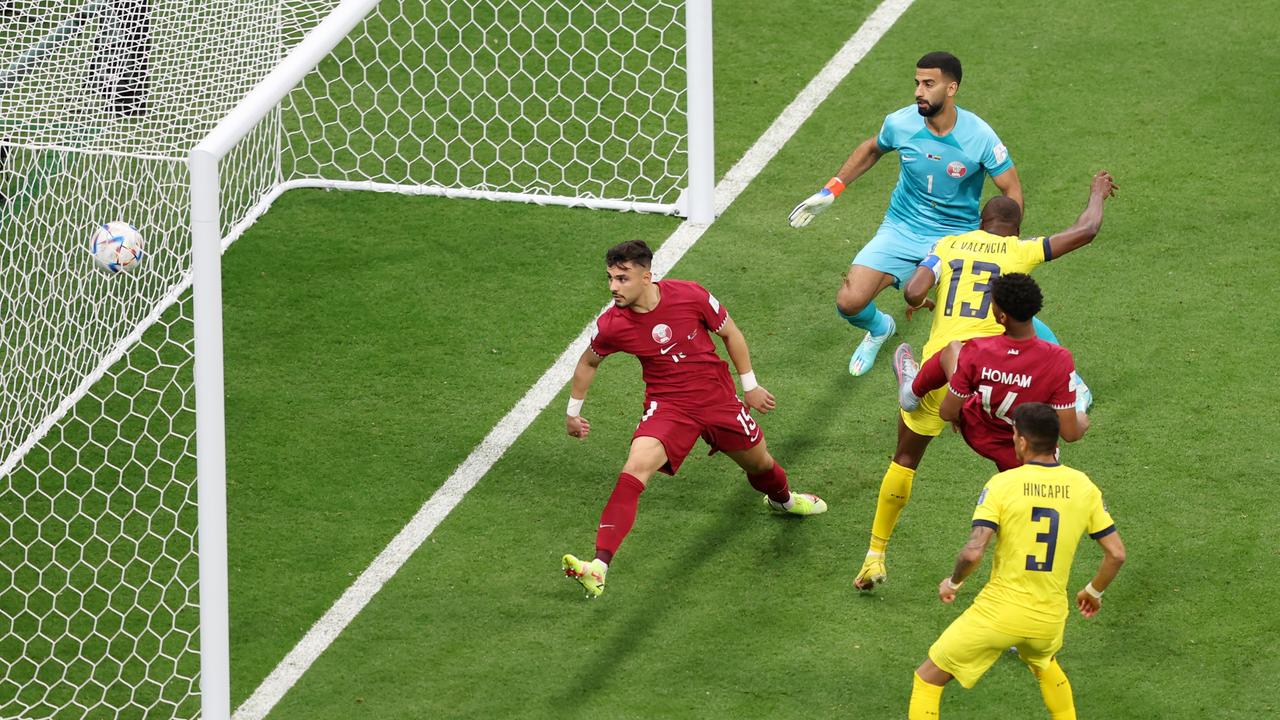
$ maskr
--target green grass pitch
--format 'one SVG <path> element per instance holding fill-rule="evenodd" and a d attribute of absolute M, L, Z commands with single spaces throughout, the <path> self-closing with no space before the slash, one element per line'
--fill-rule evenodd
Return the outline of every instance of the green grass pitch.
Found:
<path fill-rule="evenodd" d="M 805 521 L 770 516 L 731 461 L 695 450 L 677 478 L 657 477 L 612 568 L 605 596 L 591 602 L 557 572 L 562 553 L 590 554 L 597 518 L 623 460 L 643 397 L 637 362 L 618 356 L 604 362 L 584 409 L 594 428 L 585 443 L 564 436 L 561 394 L 274 709 L 271 718 L 528 717 L 565 718 L 905 717 L 912 672 L 934 639 L 974 596 L 985 566 L 953 607 L 937 602 L 935 589 L 965 539 L 974 498 L 993 468 L 950 435 L 930 447 L 889 551 L 889 583 L 867 596 L 851 590 L 894 439 L 895 401 L 888 361 L 856 380 L 843 369 L 858 336 L 834 315 L 834 292 L 847 263 L 880 222 L 897 173 L 889 155 L 804 232 L 786 227 L 787 211 L 821 184 L 890 111 L 910 103 L 912 64 L 925 51 L 948 48 L 965 62 L 959 104 L 988 120 L 1011 150 L 1027 194 L 1026 234 L 1066 228 L 1083 206 L 1091 173 L 1106 167 L 1121 186 L 1094 245 L 1035 272 L 1047 298 L 1043 316 L 1070 349 L 1096 397 L 1091 434 L 1062 455 L 1102 486 L 1130 555 L 1096 619 L 1070 618 L 1062 658 L 1082 718 L 1263 718 L 1277 713 L 1274 639 L 1280 632 L 1277 432 L 1280 424 L 1277 219 L 1274 102 L 1280 98 L 1280 8 L 1263 0 L 1220 6 L 1183 0 L 1102 5 L 1077 0 L 964 4 L 918 0 L 670 274 L 708 285 L 746 332 L 759 380 L 778 397 L 779 409 L 759 420 L 795 488 L 823 495 L 831 512 Z M 606 302 L 602 250 L 624 238 L 659 243 L 678 225 L 674 218 L 371 194 L 291 191 L 224 256 L 233 707 L 243 701 Z M 715 5 L 717 170 L 723 175 L 860 24 L 876 4 L 743 0 Z M 943 717 L 1043 717 L 1037 685 L 1016 660 L 1003 658 L 973 691 L 952 684 L 943 696 Z M 902 302 L 890 290 L 879 301 L 917 349 L 927 336 L 928 318 L 904 322 Z M 1077 555 L 1072 586 L 1085 583 L 1101 554 L 1088 542 Z M 351 257 L 333 257 L 333 238 L 352 238 Z"/>

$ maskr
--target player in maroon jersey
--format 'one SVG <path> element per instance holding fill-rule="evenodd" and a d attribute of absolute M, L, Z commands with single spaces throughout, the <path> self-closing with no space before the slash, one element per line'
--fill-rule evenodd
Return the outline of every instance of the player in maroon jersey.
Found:
<path fill-rule="evenodd" d="M 765 412 L 775 408 L 775 398 L 756 382 L 744 336 L 715 297 L 697 283 L 679 280 L 654 281 L 650 270 L 653 254 L 643 241 L 628 241 L 607 250 L 605 259 L 613 305 L 598 318 L 589 346 L 578 360 L 572 382 L 565 429 L 571 437 L 586 438 L 591 427 L 580 411 L 598 367 L 606 356 L 619 351 L 635 355 L 640 361 L 646 388 L 643 412 L 633 436 L 629 455 L 603 511 L 597 533 L 595 558 L 588 563 L 566 554 L 562 562 L 566 575 L 578 580 L 592 598 L 602 594 L 609 562 L 635 521 L 639 496 L 657 471 L 673 476 L 700 436 L 714 451 L 724 452 L 746 472 L 749 483 L 765 496 L 764 502 L 773 510 L 800 515 L 825 513 L 826 503 L 814 495 L 790 491 L 786 473 L 768 452 L 762 433 L 747 408 Z M 710 335 L 720 336 L 743 384 L 743 400 L 738 398 L 733 380 Z"/>
<path fill-rule="evenodd" d="M 1058 412 L 1061 439 L 1073 443 L 1086 433 L 1089 423 L 1087 415 L 1076 409 L 1076 388 L 1072 376 L 1074 364 L 1070 350 L 1037 338 L 1031 319 L 1042 309 L 1042 292 L 1029 275 L 1013 273 L 995 279 L 992 283 L 992 311 L 995 318 L 1006 329 L 1003 335 L 970 339 L 960 348 L 955 370 L 949 379 L 949 390 L 939 409 L 941 419 L 957 423 L 966 441 L 976 452 L 994 461 L 1001 472 L 1022 465 L 1014 450 L 1010 411 L 1025 402 L 1039 402 L 1051 405 Z"/>

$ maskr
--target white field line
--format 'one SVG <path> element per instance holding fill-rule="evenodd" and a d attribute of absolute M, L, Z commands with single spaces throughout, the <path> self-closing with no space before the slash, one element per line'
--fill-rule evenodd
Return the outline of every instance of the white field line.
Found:
<path fill-rule="evenodd" d="M 501 420 L 368 567 L 238 709 L 233 720 L 262 720 L 302 675 L 510 447 L 572 377 L 574 367 L 589 338 L 590 325 L 585 328 L 506 416 Z M 724 212 L 854 67 L 910 6 L 914 0 L 884 0 L 849 40 L 781 114 L 716 187 L 716 213 Z M 705 232 L 709 226 L 683 222 L 655 253 L 652 271 L 657 279 L 665 275 Z"/>

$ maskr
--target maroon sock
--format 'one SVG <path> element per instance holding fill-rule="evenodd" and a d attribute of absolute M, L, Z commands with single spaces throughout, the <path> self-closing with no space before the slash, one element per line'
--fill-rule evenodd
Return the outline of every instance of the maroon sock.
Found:
<path fill-rule="evenodd" d="M 639 496 L 645 490 L 645 485 L 633 475 L 624 472 L 620 474 L 616 485 L 602 513 L 596 540 L 596 557 L 609 564 L 623 540 L 634 525 L 637 513 Z"/>
<path fill-rule="evenodd" d="M 783 503 L 790 499 L 790 492 L 786 472 L 776 461 L 771 469 L 761 473 L 753 474 L 748 474 L 748 480 L 753 488 L 766 495 L 775 502 Z"/>
<path fill-rule="evenodd" d="M 931 391 L 947 385 L 947 379 L 941 363 L 941 353 L 934 353 L 920 368 L 912 384 L 912 392 L 918 397 L 923 397 Z"/>

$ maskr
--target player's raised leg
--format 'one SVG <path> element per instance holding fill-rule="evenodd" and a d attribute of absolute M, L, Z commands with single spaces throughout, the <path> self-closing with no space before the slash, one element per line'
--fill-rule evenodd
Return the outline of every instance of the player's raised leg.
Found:
<path fill-rule="evenodd" d="M 900 413 L 898 424 L 898 441 L 894 456 L 883 477 L 879 492 L 868 551 L 854 581 L 855 587 L 860 590 L 870 590 L 887 579 L 886 555 L 887 546 L 901 514 L 909 500 L 916 470 L 933 435 L 921 434 L 909 428 Z"/>
<path fill-rule="evenodd" d="M 827 509 L 827 504 L 817 495 L 792 491 L 789 486 L 788 477 L 785 471 L 768 452 L 766 443 L 762 437 L 759 443 L 749 449 L 725 451 L 744 471 L 751 486 L 763 495 L 765 504 L 775 511 L 804 516 L 824 513 Z"/>
<path fill-rule="evenodd" d="M 595 558 L 588 563 L 570 554 L 563 556 L 562 563 L 566 576 L 576 579 L 593 599 L 603 593 L 608 566 L 622 542 L 633 526 L 637 515 L 639 498 L 652 477 L 668 460 L 664 445 L 655 437 L 641 436 L 633 439 L 628 458 L 602 513 L 597 533 Z"/>
<path fill-rule="evenodd" d="M 892 317 L 876 308 L 874 299 L 882 290 L 896 282 L 895 276 L 866 265 L 852 264 L 837 294 L 837 310 L 840 316 L 850 324 L 867 332 L 849 359 L 849 373 L 854 376 L 861 376 L 870 370 L 881 347 L 896 330 L 896 325 Z"/>

